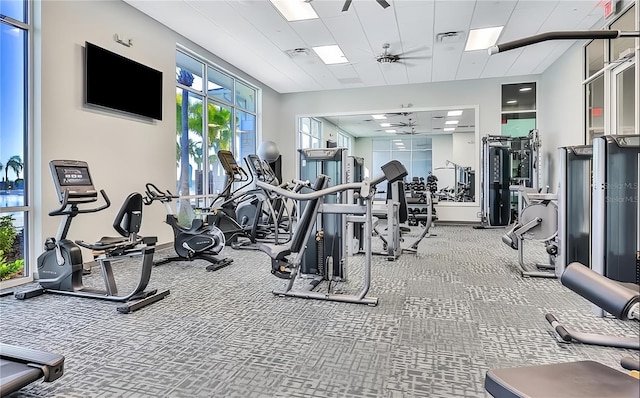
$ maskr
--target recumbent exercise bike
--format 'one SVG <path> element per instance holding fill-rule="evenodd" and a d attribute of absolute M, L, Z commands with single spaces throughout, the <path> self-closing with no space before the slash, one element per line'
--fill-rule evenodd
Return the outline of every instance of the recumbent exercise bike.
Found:
<path fill-rule="evenodd" d="M 104 190 L 99 190 L 105 204 L 96 208 L 80 209 L 79 205 L 96 202 L 98 196 L 93 184 L 87 163 L 83 161 L 65 160 L 52 160 L 50 166 L 61 207 L 49 213 L 50 216 L 64 216 L 56 237 L 47 238 L 45 242 L 45 252 L 38 257 L 37 262 L 39 288 L 14 293 L 17 299 L 27 299 L 47 293 L 52 293 L 120 302 L 131 302 L 117 308 L 118 312 L 129 313 L 160 300 L 169 295 L 169 291 L 145 290 L 150 279 L 157 237 L 142 237 L 137 235 L 141 227 L 143 202 L 141 193 L 133 193 L 128 196 L 119 211 L 113 224 L 114 229 L 122 236 L 116 237 L 103 237 L 96 243 L 90 243 L 79 240 L 74 242 L 66 238 L 73 218 L 79 214 L 94 213 L 110 207 L 110 201 Z M 142 255 L 142 271 L 136 287 L 128 294 L 119 296 L 111 263 L 112 259 Z M 80 246 L 94 251 L 94 258 L 100 264 L 105 285 L 105 290 L 92 289 L 83 285 L 83 260 Z"/>

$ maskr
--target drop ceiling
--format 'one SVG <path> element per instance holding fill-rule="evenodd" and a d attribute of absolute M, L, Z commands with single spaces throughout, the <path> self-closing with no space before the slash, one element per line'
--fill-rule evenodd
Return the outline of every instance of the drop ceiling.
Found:
<path fill-rule="evenodd" d="M 491 1 L 447 0 L 428 1 L 412 0 L 387 0 L 392 5 L 384 10 L 375 0 L 354 0 L 348 12 L 342 12 L 343 0 L 307 0 L 319 15 L 318 19 L 293 22 L 287 22 L 268 0 L 220 0 L 206 1 L 184 0 L 158 1 L 124 0 L 129 4 L 279 92 L 284 93 L 459 80 L 535 74 L 541 73 L 564 53 L 575 41 L 559 41 L 547 42 L 491 56 L 484 50 L 463 52 L 469 29 L 505 25 L 498 42 L 504 42 L 547 31 L 589 29 L 603 17 L 601 0 L 580 1 L 564 0 Z M 312 46 L 338 44 L 350 63 L 325 66 L 312 50 Z M 402 55 L 397 63 L 378 63 L 375 58 L 383 53 L 384 43 L 389 43 L 389 53 Z M 310 49 L 305 52 L 291 52 L 296 49 Z"/>

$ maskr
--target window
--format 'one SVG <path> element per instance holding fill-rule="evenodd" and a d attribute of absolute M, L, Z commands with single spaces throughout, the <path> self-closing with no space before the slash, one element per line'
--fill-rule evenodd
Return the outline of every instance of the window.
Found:
<path fill-rule="evenodd" d="M 198 195 L 214 195 L 223 191 L 225 180 L 224 171 L 217 158 L 218 150 L 230 150 L 239 164 L 246 155 L 256 154 L 257 130 L 258 89 L 211 64 L 207 61 L 182 49 L 176 49 L 176 101 L 177 123 L 176 129 L 177 139 L 176 153 L 177 171 L 177 191 L 181 196 Z"/>
<path fill-rule="evenodd" d="M 412 177 L 421 177 L 426 178 L 432 170 L 432 142 L 431 138 L 419 138 L 372 139 L 372 170 L 379 170 L 386 163 L 393 159 L 398 160 L 407 168 L 409 180 Z"/>
<path fill-rule="evenodd" d="M 316 148 L 321 148 L 322 128 L 322 122 L 317 119 L 309 117 L 300 117 L 299 120 L 299 149 Z"/>
<path fill-rule="evenodd" d="M 531 130 L 536 129 L 536 82 L 510 84 L 502 85 L 502 114 L 501 135 L 516 137 L 527 136 Z"/>
<path fill-rule="evenodd" d="M 28 146 L 32 116 L 29 111 L 31 98 L 29 69 L 31 41 L 30 10 L 28 1 L 1 1 L 0 6 L 0 57 L 2 64 L 0 72 L 0 174 L 0 281 L 29 276 L 28 233 L 29 217 L 31 210 L 28 187 L 29 175 L 28 158 L 29 150 Z M 10 281 L 7 287 L 16 284 Z M 2 287 L 8 283 L 4 282 Z"/>
<path fill-rule="evenodd" d="M 608 40 L 593 40 L 584 46 L 584 79 L 583 86 L 585 102 L 584 118 L 585 122 L 585 142 L 590 145 L 594 137 L 601 136 L 605 134 L 633 134 L 637 133 L 636 118 L 637 101 L 635 88 L 637 84 L 636 79 L 637 60 L 628 56 L 634 52 L 635 38 L 620 38 Z M 632 31 L 640 29 L 640 21 L 636 21 L 636 7 L 634 3 L 625 10 L 612 22 L 603 28 L 608 29 L 626 31 Z"/>
<path fill-rule="evenodd" d="M 344 132 L 339 130 L 337 133 L 337 146 L 349 149 L 349 153 L 351 153 L 351 145 L 352 139 L 351 141 L 351 136 Z"/>

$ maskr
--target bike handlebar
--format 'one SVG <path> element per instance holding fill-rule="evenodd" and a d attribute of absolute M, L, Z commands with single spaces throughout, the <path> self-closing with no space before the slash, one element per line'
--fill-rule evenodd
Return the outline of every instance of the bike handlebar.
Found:
<path fill-rule="evenodd" d="M 65 189 L 62 194 L 63 200 L 62 198 L 61 207 L 48 213 L 49 216 L 57 216 L 75 214 L 79 214 L 92 213 L 100 211 L 110 207 L 111 203 L 105 191 L 100 189 L 100 193 L 105 203 L 105 204 L 96 208 L 86 209 L 76 209 L 78 208 L 66 210 L 66 209 L 69 204 L 70 195 L 68 189 Z M 73 203 L 71 204 L 75 205 L 78 203 Z M 96 200 L 95 199 L 90 201 L 92 202 Z"/>
<path fill-rule="evenodd" d="M 163 202 L 169 202 L 174 199 L 178 199 L 180 197 L 173 194 L 168 190 L 162 191 L 156 186 L 152 183 L 147 183 L 145 186 L 145 190 L 146 196 L 142 198 L 145 205 L 149 205 L 155 200 Z"/>

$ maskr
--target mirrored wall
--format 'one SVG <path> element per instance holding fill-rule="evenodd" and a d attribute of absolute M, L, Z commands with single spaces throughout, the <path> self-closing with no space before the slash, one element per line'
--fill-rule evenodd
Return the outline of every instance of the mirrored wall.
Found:
<path fill-rule="evenodd" d="M 381 165 L 393 159 L 400 160 L 408 170 L 407 182 L 422 182 L 426 183 L 428 179 L 437 181 L 437 196 L 440 206 L 466 206 L 479 204 L 479 155 L 478 106 L 461 106 L 442 108 L 411 108 L 351 114 L 300 116 L 305 119 L 311 117 L 322 123 L 322 145 L 332 146 L 341 136 L 348 135 L 351 139 L 351 154 L 363 158 L 370 175 L 378 173 Z M 303 144 L 300 138 L 298 147 Z"/>

